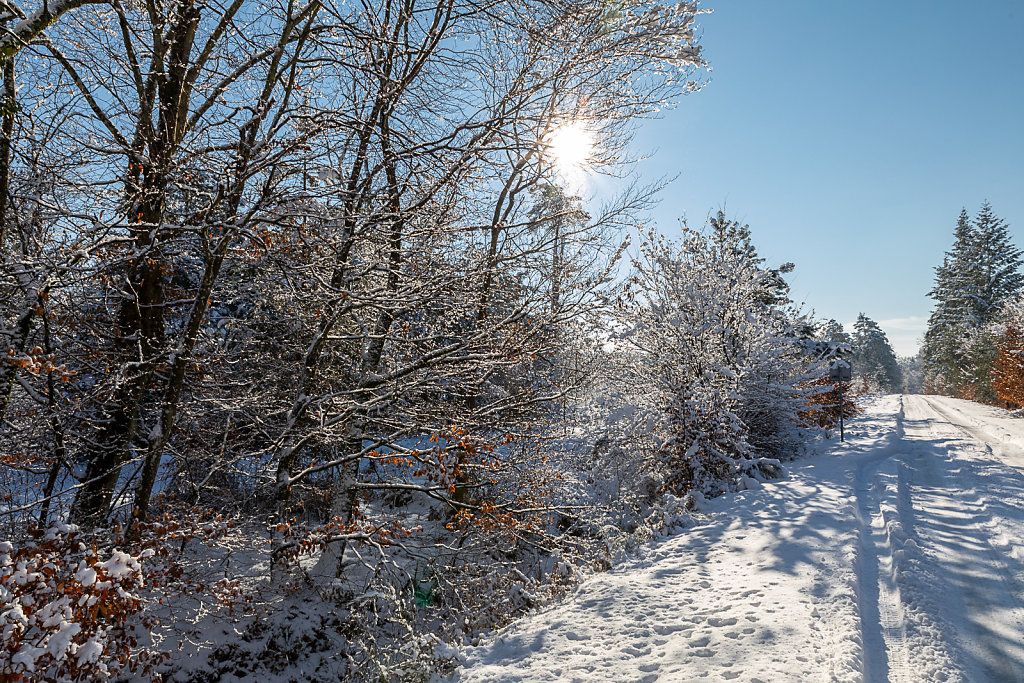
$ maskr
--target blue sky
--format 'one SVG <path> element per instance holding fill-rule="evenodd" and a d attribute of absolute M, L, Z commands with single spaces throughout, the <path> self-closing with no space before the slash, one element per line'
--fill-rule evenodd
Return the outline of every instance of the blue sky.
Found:
<path fill-rule="evenodd" d="M 704 51 L 711 66 L 710 83 L 701 91 L 686 97 L 660 120 L 644 122 L 635 141 L 638 151 L 654 153 L 638 167 L 644 179 L 678 175 L 652 216 L 662 231 L 671 234 L 680 215 L 696 227 L 717 208 L 750 225 L 759 250 L 772 264 L 794 261 L 793 295 L 822 317 L 850 324 L 861 311 L 881 323 L 899 354 L 914 353 L 932 305 L 927 293 L 962 206 L 973 215 L 986 198 L 1009 224 L 1016 243 L 1024 247 L 1024 3 L 1013 0 L 971 3 L 911 0 L 890 2 L 721 0 L 703 5 L 715 11 L 702 17 Z"/>

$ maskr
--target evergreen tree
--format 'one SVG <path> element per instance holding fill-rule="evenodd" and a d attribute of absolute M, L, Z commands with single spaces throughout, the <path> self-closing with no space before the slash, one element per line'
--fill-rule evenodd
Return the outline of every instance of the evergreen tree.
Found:
<path fill-rule="evenodd" d="M 536 189 L 534 203 L 527 215 L 532 227 L 540 234 L 544 245 L 550 252 L 550 264 L 549 269 L 551 312 L 552 316 L 557 317 L 565 284 L 566 243 L 576 238 L 587 229 L 591 216 L 583 209 L 580 197 L 567 195 L 562 187 L 551 183 L 545 183 Z"/>
<path fill-rule="evenodd" d="M 1011 242 L 1007 223 L 993 213 L 989 203 L 985 201 L 974 221 L 977 244 L 975 251 L 978 258 L 974 279 L 976 289 L 971 292 L 973 296 L 973 316 L 979 326 L 991 321 L 1001 306 L 1024 288 L 1024 276 L 1021 272 L 1022 252 Z"/>
<path fill-rule="evenodd" d="M 1007 223 L 994 214 L 990 204 L 985 202 L 972 222 L 965 209 L 961 211 L 954 234 L 954 243 L 936 272 L 935 284 L 929 294 L 937 303 L 929 319 L 922 355 L 930 389 L 986 400 L 995 397 L 991 387 L 990 371 L 996 355 L 996 349 L 990 338 L 981 334 L 981 330 L 993 321 L 1001 307 L 1024 287 L 1024 277 L 1021 273 L 1022 251 L 1011 243 Z"/>
<path fill-rule="evenodd" d="M 962 346 L 963 329 L 967 321 L 973 318 L 970 302 L 969 292 L 975 289 L 971 264 L 976 262 L 975 247 L 977 242 L 974 230 L 966 210 L 962 208 L 954 233 L 954 244 L 944 257 L 942 265 L 936 268 L 935 285 L 927 295 L 936 300 L 936 307 L 930 317 L 924 345 L 923 354 L 926 368 L 945 377 L 949 384 L 956 386 L 962 383 L 960 369 L 964 366 Z"/>
<path fill-rule="evenodd" d="M 973 319 L 978 321 L 978 326 L 968 338 L 965 371 L 966 378 L 972 389 L 971 398 L 987 402 L 994 402 L 997 398 L 997 393 L 992 385 L 992 372 L 999 354 L 1000 335 L 992 328 L 992 324 L 997 322 L 1004 305 L 1016 295 L 1024 285 L 1024 276 L 1020 271 L 1022 253 L 1010 240 L 1007 223 L 994 215 L 987 201 L 982 206 L 974 221 L 977 243 L 978 266 L 975 270 L 975 288 L 973 292 Z"/>
<path fill-rule="evenodd" d="M 851 344 L 851 338 L 845 331 L 842 325 L 833 318 L 822 324 L 822 330 L 820 336 L 823 340 L 831 342 L 840 343 Z"/>
<path fill-rule="evenodd" d="M 861 313 L 854 325 L 853 345 L 854 351 L 854 371 L 858 377 L 864 380 L 870 389 L 888 392 L 897 392 L 902 390 L 902 374 L 898 362 L 885 333 L 876 322 Z"/>
<path fill-rule="evenodd" d="M 735 263 L 737 267 L 747 264 L 762 266 L 765 259 L 759 256 L 752 242 L 750 226 L 728 218 L 721 209 L 708 219 L 709 233 L 708 237 L 726 263 Z M 794 264 L 787 262 L 776 268 L 765 269 L 766 275 L 761 287 L 763 292 L 758 298 L 759 303 L 768 306 L 783 306 L 791 303 L 789 296 L 789 286 L 782 275 L 792 272 L 795 268 Z"/>

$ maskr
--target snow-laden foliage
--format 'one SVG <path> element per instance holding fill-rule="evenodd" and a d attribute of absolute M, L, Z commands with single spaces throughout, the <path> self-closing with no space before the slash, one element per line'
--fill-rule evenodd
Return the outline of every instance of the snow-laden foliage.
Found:
<path fill-rule="evenodd" d="M 819 390 L 804 385 L 821 374 L 819 347 L 809 339 L 807 324 L 789 310 L 783 273 L 790 268 L 767 268 L 751 244 L 749 230 L 718 213 L 703 232 L 684 228 L 680 242 L 649 233 L 633 263 L 635 270 L 618 311 L 617 332 L 610 341 L 617 375 L 614 380 L 630 388 L 626 395 L 638 404 L 637 415 L 644 417 L 655 440 L 647 464 L 660 476 L 661 488 L 680 495 L 693 491 L 709 496 L 742 484 L 744 478 L 774 476 L 782 470 L 779 461 L 800 453 L 802 413 L 808 409 L 808 398 Z"/>
<path fill-rule="evenodd" d="M 29 680 L 61 682 L 110 680 L 130 674 L 142 678 L 156 678 L 156 666 L 164 659 L 146 648 L 145 622 L 131 619 L 143 608 L 144 573 L 141 565 L 154 553 L 148 550 L 135 555 L 115 549 L 100 554 L 74 526 L 57 523 L 35 533 L 36 540 L 17 546 L 9 542 L 0 542 L 0 647 L 4 652 L 0 665 L 0 674 L 7 680 Z"/>

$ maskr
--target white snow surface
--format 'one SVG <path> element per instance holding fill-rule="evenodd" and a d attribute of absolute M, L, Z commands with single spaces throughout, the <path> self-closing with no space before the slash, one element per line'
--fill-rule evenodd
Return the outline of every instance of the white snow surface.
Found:
<path fill-rule="evenodd" d="M 824 442 L 818 454 L 792 464 L 785 479 L 711 501 L 698 525 L 649 547 L 639 559 L 588 579 L 566 601 L 526 617 L 465 654 L 465 667 L 453 677 L 458 681 L 750 681 L 1024 681 L 1024 419 L 1002 410 L 949 398 L 893 395 L 874 398 L 848 425 L 846 443 Z"/>

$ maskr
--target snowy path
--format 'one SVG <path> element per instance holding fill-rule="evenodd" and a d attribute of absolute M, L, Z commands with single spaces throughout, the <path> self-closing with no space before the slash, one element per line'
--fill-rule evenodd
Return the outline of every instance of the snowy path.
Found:
<path fill-rule="evenodd" d="M 787 681 L 1024 681 L 1024 420 L 997 409 L 939 397 L 885 396 L 849 425 L 847 444 L 832 443 L 825 453 L 791 465 L 787 479 L 716 500 L 698 526 L 651 547 L 641 559 L 585 581 L 568 600 L 523 620 L 481 647 L 470 649 L 459 681 L 688 681 L 692 680 Z"/>

